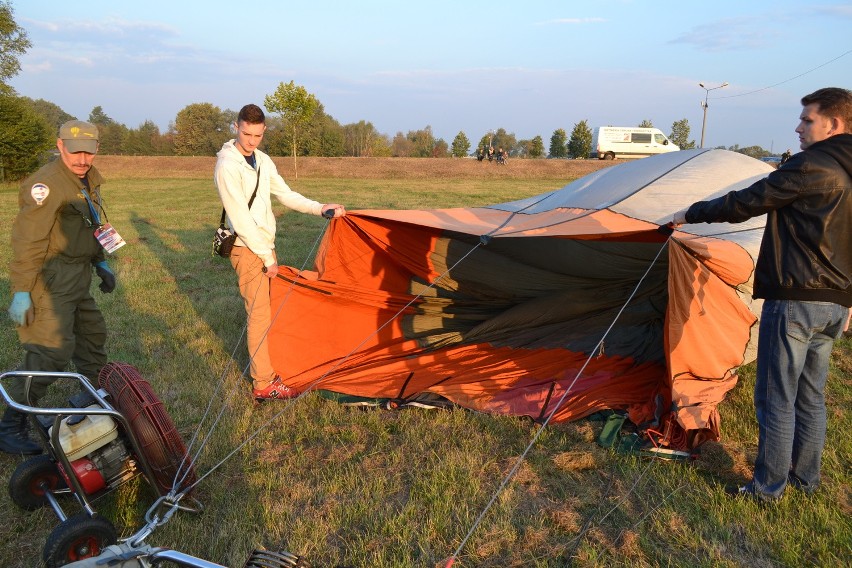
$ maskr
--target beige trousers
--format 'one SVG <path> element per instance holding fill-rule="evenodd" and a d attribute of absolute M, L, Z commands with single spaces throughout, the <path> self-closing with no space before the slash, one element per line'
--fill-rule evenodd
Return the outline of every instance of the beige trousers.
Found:
<path fill-rule="evenodd" d="M 240 293 L 243 298 L 247 315 L 247 345 L 250 362 L 250 371 L 255 388 L 264 388 L 277 376 L 271 364 L 267 340 L 267 335 L 271 322 L 270 289 L 270 280 L 262 271 L 264 265 L 261 259 L 247 247 L 234 245 L 230 258 L 231 263 L 237 275 Z"/>

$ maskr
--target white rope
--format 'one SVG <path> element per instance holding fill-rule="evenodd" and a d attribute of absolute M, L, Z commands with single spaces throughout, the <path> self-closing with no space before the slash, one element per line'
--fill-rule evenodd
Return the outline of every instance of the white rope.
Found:
<path fill-rule="evenodd" d="M 562 405 L 568 395 L 608 335 L 623 312 L 630 303 L 662 252 L 668 244 L 668 238 L 659 250 L 623 305 L 619 310 L 599 341 L 591 351 L 589 356 L 572 381 L 560 397 L 553 409 L 548 415 L 529 443 L 498 487 L 459 545 L 446 564 L 447 568 L 451 566 L 473 534 L 482 522 L 485 516 L 494 504 L 502 492 L 513 478 L 523 463 L 526 457 L 553 417 Z"/>
<path fill-rule="evenodd" d="M 483 243 L 479 242 L 469 251 L 431 283 L 421 292 L 415 296 L 378 328 L 366 337 L 321 376 L 312 382 L 295 397 L 287 400 L 283 407 L 235 448 L 194 483 L 184 490 L 181 494 L 186 494 L 211 473 L 250 442 L 263 430 L 289 409 L 291 405 L 310 392 L 329 375 L 337 369 L 368 341 L 380 332 L 420 298 L 425 292 L 431 288 L 447 274 L 477 249 Z"/>
<path fill-rule="evenodd" d="M 237 351 L 247 333 L 248 322 L 246 321 L 241 333 L 221 374 L 216 388 L 211 396 L 206 409 L 196 428 L 186 453 L 180 465 L 175 474 L 172 485 L 172 493 L 177 492 L 195 466 L 201 453 L 206 446 L 225 412 L 225 404 L 221 405 L 218 413 L 208 428 L 207 434 L 200 443 L 196 452 L 187 462 L 192 446 L 196 443 L 202 427 L 210 413 L 212 406 L 226 379 L 228 370 L 235 360 Z M 250 368 L 252 360 L 266 340 L 268 333 L 295 285 L 295 280 L 290 286 L 284 299 L 270 322 L 254 352 L 249 354 L 249 361 L 240 376 L 245 377 Z M 330 219 L 327 219 L 307 254 L 298 273 L 302 273 L 315 252 L 320 241 L 328 226 Z M 261 430 L 269 425 L 270 421 L 262 426 L 248 439 L 212 468 L 216 469 L 239 449 L 243 447 L 247 441 L 254 438 Z M 176 494 L 178 500 L 188 493 L 204 478 L 211 473 L 212 469 L 205 474 L 188 487 Z M 263 283 L 262 279 L 267 277 L 262 274 L 258 274 L 258 291 Z M 233 391 L 237 391 L 240 382 L 235 382 L 232 387 Z M 256 290 L 252 302 L 252 308 L 257 299 Z"/>

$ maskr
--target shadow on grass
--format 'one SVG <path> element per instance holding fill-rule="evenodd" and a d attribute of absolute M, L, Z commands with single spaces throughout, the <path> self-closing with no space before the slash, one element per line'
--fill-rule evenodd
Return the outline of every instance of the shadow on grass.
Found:
<path fill-rule="evenodd" d="M 129 220 L 138 235 L 138 255 L 152 258 L 137 263 L 162 273 L 152 276 L 161 281 L 149 284 L 154 290 L 167 291 L 161 301 L 167 308 L 174 302 L 174 314 L 165 313 L 156 332 L 169 336 L 163 342 L 167 347 L 156 353 L 160 373 L 172 368 L 180 374 L 167 382 L 174 397 L 193 401 L 194 408 L 185 404 L 175 413 L 187 427 L 182 433 L 186 440 L 191 436 L 202 413 L 209 403 L 214 414 L 225 404 L 225 415 L 200 459 L 203 464 L 195 469 L 204 476 L 214 464 L 218 468 L 198 486 L 200 499 L 208 508 L 201 516 L 176 515 L 154 544 L 162 546 L 182 545 L 182 552 L 205 555 L 216 561 L 243 562 L 243 551 L 253 549 L 254 538 L 275 549 L 286 537 L 285 526 L 269 532 L 266 518 L 268 503 L 267 491 L 276 490 L 277 484 L 269 485 L 269 480 L 279 476 L 247 475 L 246 470 L 257 466 L 257 452 L 265 443 L 279 450 L 287 446 L 282 432 L 293 432 L 294 426 L 281 426 L 292 420 L 292 412 L 278 419 L 279 404 L 252 406 L 244 333 L 246 317 L 235 274 L 228 259 L 212 255 L 212 237 L 216 225 L 195 222 L 191 228 L 169 226 L 144 213 L 129 212 Z M 309 218 L 302 223 L 303 215 L 293 214 L 300 218 L 291 224 L 291 216 L 279 221 L 288 227 L 279 242 L 315 240 L 323 222 Z M 261 430 L 259 438 L 253 439 L 231 459 L 222 459 Z M 197 540 L 197 525 L 205 526 L 204 534 L 217 534 L 216 538 Z M 221 396 L 213 389 L 220 380 L 228 393 Z M 308 255 L 295 245 L 289 251 L 291 256 Z M 265 428 L 275 420 L 275 428 Z M 288 263 L 281 255 L 278 262 Z M 189 311 L 185 317 L 179 311 Z"/>
<path fill-rule="evenodd" d="M 147 218 L 132 213 L 131 221 L 139 236 L 139 240 L 163 264 L 163 269 L 171 275 L 178 293 L 189 301 L 198 317 L 216 335 L 225 351 L 239 355 L 238 367 L 241 371 L 248 363 L 244 348 L 243 329 L 245 325 L 245 314 L 242 300 L 239 295 L 235 274 L 228 260 L 211 254 L 213 228 L 177 230 L 159 226 Z M 166 240 L 159 235 L 168 233 L 172 239 Z M 220 370 L 211 369 L 217 376 Z"/>
<path fill-rule="evenodd" d="M 695 467 L 704 474 L 706 479 L 712 484 L 744 484 L 751 480 L 751 470 L 746 458 L 742 453 L 737 453 L 719 442 L 709 441 L 704 443 L 696 450 L 697 458 L 694 462 Z"/>

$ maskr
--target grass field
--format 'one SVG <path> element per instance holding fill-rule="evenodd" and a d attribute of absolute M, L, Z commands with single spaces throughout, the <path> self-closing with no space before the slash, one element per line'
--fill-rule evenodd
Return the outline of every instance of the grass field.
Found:
<path fill-rule="evenodd" d="M 111 296 L 93 291 L 108 321 L 110 359 L 135 364 L 162 398 L 185 440 L 212 432 L 195 467 L 204 478 L 195 495 L 206 507 L 200 515 L 180 512 L 146 540 L 150 545 L 168 547 L 228 566 L 241 567 L 253 548 L 285 549 L 305 556 L 314 567 L 434 567 L 454 552 L 536 431 L 531 421 L 464 411 L 362 410 L 341 406 L 313 393 L 289 403 L 253 405 L 241 373 L 247 361 L 240 340 L 245 315 L 228 262 L 210 255 L 210 239 L 222 209 L 212 184 L 213 158 L 132 158 L 101 156 L 95 161 L 108 179 L 104 192 L 106 213 L 128 243 L 111 261 L 120 285 Z M 550 426 L 462 550 L 455 567 L 646 566 L 852 566 L 852 415 L 852 339 L 840 339 L 834 350 L 828 387 L 829 427 L 821 490 L 811 499 L 791 490 L 775 507 L 726 499 L 723 484 L 748 480 L 758 440 L 752 403 L 753 366 L 743 367 L 740 383 L 720 407 L 723 439 L 705 445 L 699 459 L 685 463 L 657 461 L 617 454 L 594 443 L 602 424 L 590 421 Z M 609 163 L 558 160 L 512 161 L 505 167 L 468 160 L 415 160 L 299 159 L 299 179 L 287 178 L 295 189 L 322 202 L 338 201 L 350 209 L 472 206 L 516 199 L 551 190 Z M 51 510 L 21 511 L 5 496 L 0 498 L 0 567 L 40 566 L 41 548 L 58 521 Z M 135 533 L 154 497 L 144 483 L 132 482 L 96 501 L 95 509 L 115 523 L 122 537 Z M 292 266 L 303 267 L 325 221 L 279 210 L 278 260 Z M 0 369 L 15 369 L 22 355 L 9 319 L 0 329 Z M 9 229 L 17 209 L 17 187 L 0 185 L 1 240 L 9 244 Z M 0 477 L 7 480 L 20 459 L 0 453 Z M 8 245 L 0 253 L 0 280 L 8 298 Z M 282 173 L 290 175 L 292 163 L 278 159 Z M 66 394 L 58 388 L 53 399 L 62 403 Z M 69 499 L 66 513 L 80 509 Z"/>

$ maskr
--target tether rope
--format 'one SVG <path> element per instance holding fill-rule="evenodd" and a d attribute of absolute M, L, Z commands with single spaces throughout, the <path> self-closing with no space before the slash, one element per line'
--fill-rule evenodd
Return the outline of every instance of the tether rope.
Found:
<path fill-rule="evenodd" d="M 610 332 L 621 315 L 632 300 L 641 285 L 655 264 L 663 250 L 665 250 L 669 242 L 670 237 L 665 241 L 628 297 L 599 341 L 591 351 L 589 356 L 567 388 L 560 397 L 552 410 L 536 432 L 509 472 L 504 478 L 453 554 L 446 562 L 445 567 L 450 568 L 468 541 L 482 522 L 484 518 L 523 463 L 528 454 L 563 403 L 570 392 Z"/>
<path fill-rule="evenodd" d="M 830 64 L 850 54 L 852 50 L 848 50 L 840 55 L 826 62 L 808 70 L 797 75 L 771 85 L 743 93 L 731 95 L 711 97 L 711 99 L 723 99 L 734 98 L 749 95 L 767 90 L 792 81 Z"/>
<path fill-rule="evenodd" d="M 649 471 L 651 466 L 654 462 L 651 459 L 636 478 L 633 484 L 621 498 L 603 515 L 597 520 L 597 524 L 602 523 L 605 519 L 622 505 L 633 492 Z M 592 527 L 592 521 L 595 514 L 590 514 L 582 528 L 572 541 L 572 549 L 568 556 L 573 556 L 582 539 L 585 535 Z"/>
<path fill-rule="evenodd" d="M 175 482 L 172 487 L 173 497 L 177 502 L 246 445 L 290 408 L 292 404 L 306 394 L 312 391 L 315 387 L 344 363 L 369 340 L 377 335 L 386 327 L 439 282 L 457 266 L 509 222 L 514 216 L 535 205 L 546 198 L 542 198 L 530 204 L 518 211 L 514 211 L 497 227 L 479 238 L 479 242 L 435 279 L 424 289 L 410 300 L 385 322 L 342 357 L 323 374 L 312 382 L 295 397 L 287 400 L 286 404 L 266 422 L 259 427 L 229 453 L 193 483 L 178 493 L 174 494 L 179 484 Z M 263 338 L 259 345 L 262 345 L 274 323 L 296 285 L 296 280 L 292 279 L 288 290 L 271 320 L 269 326 L 264 333 Z M 190 466 L 194 464 L 216 425 L 225 411 L 223 406 L 196 454 L 190 462 L 180 481 L 182 483 L 189 474 Z M 303 271 L 328 226 L 327 222 L 318 235 L 299 272 Z M 207 415 L 207 411 L 200 422 L 196 434 Z M 208 411 L 212 404 L 215 397 L 211 397 L 208 407 Z M 223 375 L 220 379 L 220 385 L 224 380 L 224 370 Z M 247 321 L 242 334 L 249 325 Z M 231 357 L 237 352 L 235 347 Z"/>
<path fill-rule="evenodd" d="M 652 514 L 661 508 L 671 496 L 682 489 L 687 486 L 687 483 L 682 483 L 664 496 L 660 501 L 644 514 L 630 528 L 630 530 L 635 530 Z M 644 478 L 649 471 L 655 460 L 650 460 L 646 466 L 639 475 L 637 480 L 628 492 L 609 510 L 601 518 L 597 520 L 597 524 L 602 523 L 608 516 L 622 505 L 638 485 L 638 481 Z M 592 527 L 592 521 L 595 514 L 590 514 L 582 528 L 571 542 L 571 549 L 567 556 L 571 558 L 575 556 L 583 537 Z M 615 540 L 616 544 L 624 535 L 627 529 L 622 529 L 617 536 Z M 606 498 L 612 485 L 612 479 L 610 485 L 601 498 Z M 598 511 L 602 509 L 602 504 L 598 509 Z"/>
<path fill-rule="evenodd" d="M 251 441 L 285 412 L 298 400 L 311 391 L 330 374 L 346 361 L 363 345 L 393 321 L 420 298 L 425 292 L 431 288 L 460 263 L 481 246 L 482 241 L 473 246 L 470 250 L 418 294 L 408 302 L 378 328 L 367 336 L 322 375 L 309 384 L 295 397 L 286 400 L 285 405 L 266 422 L 259 427 L 206 473 L 198 478 L 195 482 L 183 490 L 178 494 L 177 499 L 188 493 L 205 478 L 218 468 Z"/>
<path fill-rule="evenodd" d="M 192 439 L 188 445 L 182 461 L 176 472 L 172 482 L 172 490 L 176 489 L 183 483 L 195 464 L 201 452 L 209 440 L 223 414 L 224 406 L 220 407 L 219 412 L 208 430 L 207 434 L 200 443 L 195 455 L 187 461 L 197 440 L 202 428 L 210 413 L 213 403 L 223 386 L 229 370 L 236 359 L 236 353 L 242 342 L 243 338 L 247 332 L 247 322 L 242 328 L 240 335 L 236 342 L 228 360 L 224 365 L 215 389 L 211 396 L 207 406 L 193 433 Z"/>
<path fill-rule="evenodd" d="M 329 375 L 333 372 L 363 345 L 393 321 L 409 307 L 421 298 L 423 294 L 431 288 L 484 243 L 482 238 L 471 249 L 436 278 L 425 288 L 415 296 L 379 327 L 365 338 L 348 353 L 322 375 L 311 383 L 295 397 L 287 400 L 285 405 L 266 422 L 260 426 L 223 458 L 191 484 L 176 494 L 179 484 L 173 484 L 172 496 L 177 502 L 192 490 L 204 479 L 212 473 L 257 436 L 261 432 L 285 412 L 293 403 L 312 390 Z M 286 302 L 296 283 L 294 279 L 264 335 L 264 340 L 269 330 Z M 300 272 L 304 269 L 327 227 L 323 227 L 305 261 Z M 211 429 L 216 425 L 224 412 L 225 407 L 221 408 Z M 189 464 L 194 464 L 202 448 L 201 447 Z M 181 483 L 185 479 L 189 472 L 188 468 L 181 479 Z M 501 227 L 497 227 L 485 236 L 490 236 Z M 209 432 L 203 443 L 210 439 Z M 500 226 L 504 226 L 514 213 Z M 210 399 L 209 408 L 214 397 Z"/>
<path fill-rule="evenodd" d="M 662 500 L 661 500 L 647 512 L 637 521 L 630 527 L 630 530 L 635 530 L 652 514 L 661 508 L 671 496 L 687 486 L 686 481 L 665 495 Z M 617 537 L 616 542 L 622 537 L 625 531 L 623 529 Z"/>
<path fill-rule="evenodd" d="M 247 333 L 248 321 L 246 321 L 231 353 L 231 357 L 225 364 L 216 387 L 198 424 L 180 466 L 175 474 L 172 485 L 172 493 L 177 492 L 190 473 L 225 412 L 225 405 L 221 406 L 215 418 L 208 428 L 207 434 L 199 444 L 197 451 L 189 461 L 187 460 L 204 424 L 210 413 L 213 403 L 225 382 L 230 367 L 236 359 L 236 353 Z M 240 376 L 245 377 L 250 368 L 252 360 L 260 348 L 264 346 L 268 333 L 295 284 L 295 281 L 289 288 L 281 305 L 275 315 L 271 318 L 269 327 L 265 330 L 257 347 L 253 353 L 249 354 L 249 361 Z M 299 271 L 304 271 L 308 263 L 313 256 L 330 222 L 330 218 L 327 218 L 306 256 Z M 178 500 L 194 488 L 201 480 L 212 472 L 211 470 L 196 482 L 181 491 L 175 496 Z M 258 296 L 257 292 L 261 287 L 266 276 L 260 273 L 258 283 L 252 302 L 252 308 Z M 219 467 L 225 460 L 235 453 L 236 449 L 215 466 Z M 235 382 L 233 386 L 234 392 L 239 388 L 239 383 Z M 269 424 L 262 425 L 255 435 Z M 245 443 L 238 445 L 237 450 L 243 447 Z"/>
<path fill-rule="evenodd" d="M 497 227 L 485 235 L 466 253 L 431 282 L 378 328 L 369 334 L 358 344 L 319 377 L 313 381 L 294 398 L 288 399 L 284 407 L 258 428 L 204 474 L 200 476 L 189 486 L 176 493 L 178 486 L 177 481 L 173 486 L 171 497 L 175 504 L 244 447 L 284 413 L 297 401 L 312 390 L 345 362 L 370 339 L 379 333 L 439 282 L 477 249 L 488 242 L 490 238 L 510 221 L 520 211 L 513 212 Z M 530 451 L 562 405 L 576 383 L 626 308 L 635 296 L 638 290 L 668 244 L 670 238 L 667 238 L 598 342 L 585 362 L 537 431 L 510 471 L 498 487 L 456 550 L 446 563 L 446 568 L 450 568 L 468 541 L 481 524 L 485 516 L 522 465 Z M 294 278 L 284 297 L 264 334 L 261 345 L 296 284 Z M 316 239 L 300 271 L 303 271 L 326 229 L 326 224 Z M 201 450 L 211 436 L 209 432 L 190 464 L 195 462 Z M 224 406 L 220 411 L 211 427 L 211 432 L 223 414 Z M 637 480 L 616 507 L 628 497 L 636 487 Z M 212 397 L 201 423 L 207 415 L 213 399 Z M 613 507 L 599 522 L 606 518 L 614 509 Z M 181 483 L 189 472 L 188 468 L 181 479 Z M 240 342 L 245 332 L 245 328 L 240 337 Z M 524 210 L 534 205 L 530 204 Z"/>

